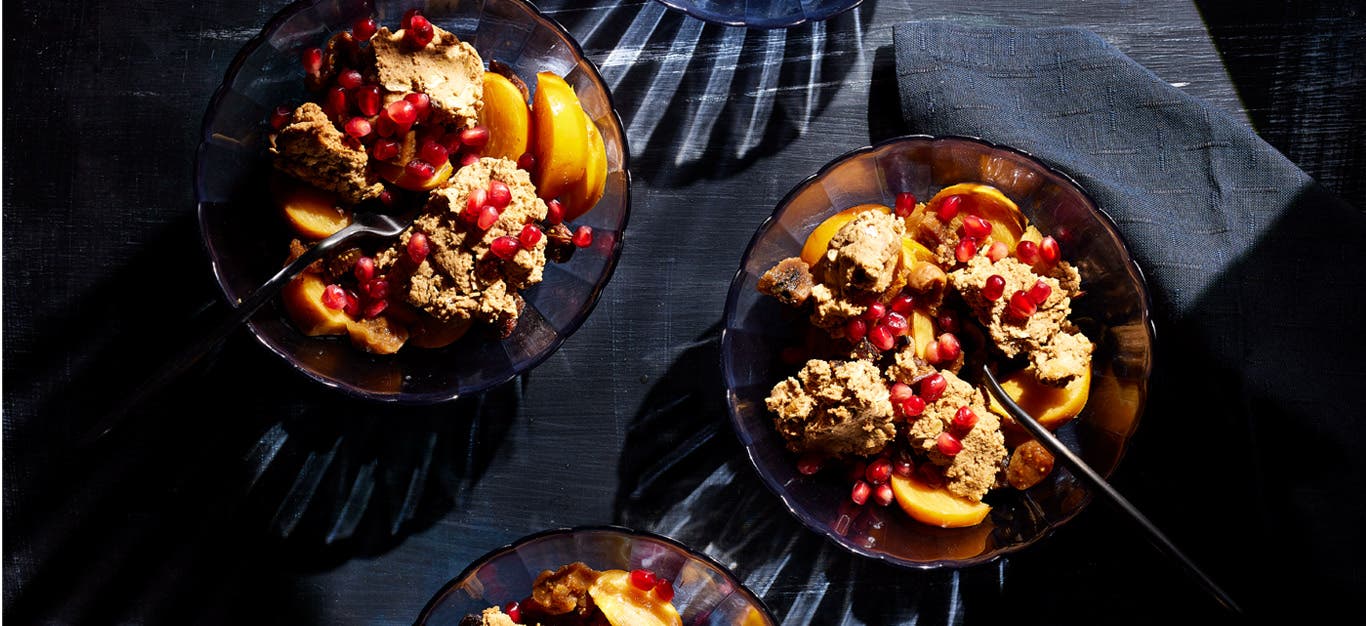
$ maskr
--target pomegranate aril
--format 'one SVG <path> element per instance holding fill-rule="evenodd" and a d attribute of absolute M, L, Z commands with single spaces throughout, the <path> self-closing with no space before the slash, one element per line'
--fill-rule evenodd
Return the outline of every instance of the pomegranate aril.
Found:
<path fill-rule="evenodd" d="M 973 215 L 966 215 L 963 220 L 963 227 L 964 233 L 971 237 L 981 239 L 992 233 L 992 226 L 990 222 L 980 217 Z"/>
<path fill-rule="evenodd" d="M 503 611 L 512 622 L 520 624 L 522 618 L 520 604 L 516 601 L 510 601 L 504 606 Z"/>
<path fill-rule="evenodd" d="M 371 134 L 372 127 L 369 121 L 361 117 L 354 117 L 347 121 L 345 128 L 346 133 L 352 137 L 358 139 L 363 139 Z"/>
<path fill-rule="evenodd" d="M 968 237 L 964 237 L 959 242 L 955 248 L 955 258 L 961 263 L 966 263 L 977 254 L 977 247 L 975 239 Z"/>
<path fill-rule="evenodd" d="M 488 200 L 489 204 L 501 210 L 509 205 L 511 201 L 511 192 L 510 188 L 505 182 L 498 180 L 491 180 L 488 189 Z"/>
<path fill-rule="evenodd" d="M 881 484 L 874 489 L 873 496 L 875 503 L 880 506 L 888 506 L 894 501 L 894 493 L 890 484 Z"/>
<path fill-rule="evenodd" d="M 411 261 L 416 264 L 420 264 L 427 257 L 430 252 L 430 245 L 428 237 L 423 232 L 413 232 L 410 236 L 406 248 L 407 253 Z"/>
<path fill-rule="evenodd" d="M 465 145 L 476 150 L 482 148 L 488 143 L 490 135 L 489 131 L 486 127 L 479 126 L 460 131 L 460 141 Z"/>
<path fill-rule="evenodd" d="M 291 111 L 285 107 L 279 105 L 271 114 L 269 118 L 269 123 L 272 128 L 276 130 L 282 129 L 288 122 L 292 115 Z"/>
<path fill-rule="evenodd" d="M 858 505 L 862 505 L 866 503 L 871 491 L 871 486 L 863 480 L 857 480 L 852 487 L 850 497 L 853 502 Z"/>
<path fill-rule="evenodd" d="M 379 87 L 375 85 L 364 85 L 352 92 L 352 97 L 354 100 L 358 111 L 363 115 L 368 117 L 378 115 L 381 107 L 381 103 Z"/>
<path fill-rule="evenodd" d="M 317 75 L 321 72 L 323 60 L 323 51 L 319 48 L 308 48 L 301 54 L 303 69 L 310 75 Z"/>
<path fill-rule="evenodd" d="M 342 71 L 338 74 L 336 79 L 338 86 L 342 87 L 349 90 L 354 89 L 361 86 L 363 82 L 363 78 L 359 71 L 349 68 Z"/>
<path fill-rule="evenodd" d="M 345 116 L 349 108 L 348 100 L 346 90 L 340 87 L 334 87 L 327 92 L 324 102 L 324 111 L 331 119 L 338 120 Z"/>
<path fill-rule="evenodd" d="M 932 402 L 940 398 L 944 392 L 947 386 L 947 381 L 942 374 L 936 373 L 920 381 L 919 387 L 919 396 L 926 402 Z"/>
<path fill-rule="evenodd" d="M 956 333 L 960 331 L 960 323 L 956 314 L 949 310 L 945 310 L 940 313 L 936 319 L 940 329 L 945 332 Z"/>
<path fill-rule="evenodd" d="M 906 294 L 900 294 L 891 301 L 890 306 L 891 310 L 904 316 L 910 314 L 914 307 L 914 300 L 913 296 Z"/>
<path fill-rule="evenodd" d="M 397 127 L 405 130 L 416 121 L 416 109 L 413 104 L 405 100 L 398 100 L 391 103 L 385 107 L 385 113 L 390 120 L 394 122 Z"/>
<path fill-rule="evenodd" d="M 518 168 L 530 172 L 534 169 L 536 162 L 535 157 L 529 152 L 524 153 L 518 158 L 517 163 Z"/>
<path fill-rule="evenodd" d="M 393 206 L 394 200 L 393 195 L 391 191 L 385 188 L 380 194 L 378 198 L 382 205 L 389 207 Z"/>
<path fill-rule="evenodd" d="M 909 460 L 905 458 L 900 458 L 893 463 L 893 473 L 897 476 L 907 478 L 913 475 L 914 471 L 914 464 Z"/>
<path fill-rule="evenodd" d="M 883 324 L 879 324 L 868 332 L 868 340 L 880 351 L 886 351 L 891 349 L 895 343 L 895 338 L 890 328 Z"/>
<path fill-rule="evenodd" d="M 546 221 L 550 224 L 554 225 L 562 223 L 563 219 L 564 211 L 563 205 L 557 200 L 551 200 L 546 203 L 547 211 Z"/>
<path fill-rule="evenodd" d="M 381 137 L 391 137 L 399 133 L 396 125 L 388 116 L 387 112 L 381 108 L 375 122 L 375 130 L 377 135 Z"/>
<path fill-rule="evenodd" d="M 943 361 L 943 358 L 940 352 L 940 347 L 937 341 L 931 342 L 925 347 L 925 351 L 924 360 L 932 365 L 937 365 Z"/>
<path fill-rule="evenodd" d="M 352 33 L 354 38 L 359 41 L 367 40 L 374 35 L 378 28 L 377 22 L 373 18 L 365 17 L 354 21 L 352 27 Z"/>
<path fill-rule="evenodd" d="M 913 396 L 914 392 L 909 385 L 900 382 L 896 382 L 890 387 L 889 392 L 891 401 L 895 403 L 901 403 Z"/>
<path fill-rule="evenodd" d="M 528 250 L 533 250 L 542 238 L 543 233 L 535 224 L 526 224 L 519 234 L 518 240 L 522 248 Z"/>
<path fill-rule="evenodd" d="M 655 586 L 653 590 L 654 594 L 663 602 L 670 602 L 674 596 L 674 590 L 670 581 L 666 579 L 660 578 Z"/>
<path fill-rule="evenodd" d="M 585 248 L 592 244 L 593 234 L 591 227 L 585 225 L 581 225 L 576 229 L 572 238 L 572 243 L 579 248 Z"/>
<path fill-rule="evenodd" d="M 1028 293 L 1030 300 L 1039 305 L 1043 305 L 1051 294 L 1051 287 L 1040 278 L 1029 290 Z"/>
<path fill-rule="evenodd" d="M 1009 255 L 1009 248 L 1004 242 L 996 241 L 989 246 L 987 253 L 988 258 L 994 263 L 999 261 Z"/>
<path fill-rule="evenodd" d="M 906 317 L 899 313 L 891 312 L 886 315 L 882 322 L 896 337 L 907 333 L 909 329 L 909 323 Z"/>
<path fill-rule="evenodd" d="M 1039 245 L 1031 241 L 1025 240 L 1019 242 L 1016 247 L 1015 253 L 1018 259 L 1027 265 L 1033 265 L 1038 263 L 1040 259 L 1040 250 Z"/>
<path fill-rule="evenodd" d="M 382 299 L 380 300 L 375 300 L 366 305 L 363 312 L 365 317 L 371 319 L 375 318 L 387 309 L 388 301 Z"/>
<path fill-rule="evenodd" d="M 1036 305 L 1026 292 L 1018 289 L 1010 298 L 1007 309 L 1011 316 L 1018 320 L 1024 320 L 1033 315 L 1036 310 Z"/>
<path fill-rule="evenodd" d="M 433 165 L 420 159 L 412 159 L 405 167 L 405 174 L 420 181 L 424 181 L 432 178 L 435 174 L 435 169 Z"/>
<path fill-rule="evenodd" d="M 410 44 L 416 47 L 424 47 L 430 43 L 434 37 L 434 30 L 432 24 L 424 17 L 419 14 L 411 17 L 409 21 L 409 25 L 405 30 L 404 39 Z"/>
<path fill-rule="evenodd" d="M 856 343 L 862 340 L 867 334 L 867 324 L 862 318 L 855 318 L 846 323 L 845 332 L 850 341 Z"/>
<path fill-rule="evenodd" d="M 874 485 L 878 485 L 884 483 L 890 478 L 892 471 L 892 465 L 889 459 L 883 458 L 879 458 L 869 464 L 865 472 L 865 477 L 868 482 Z"/>
<path fill-rule="evenodd" d="M 375 274 L 375 266 L 373 258 L 367 256 L 363 256 L 356 260 L 353 270 L 353 273 L 357 281 L 363 284 L 373 279 Z"/>
<path fill-rule="evenodd" d="M 1003 294 L 1005 286 L 1005 281 L 1003 277 L 999 275 L 991 275 L 986 280 L 981 290 L 982 296 L 991 301 L 998 300 Z"/>
<path fill-rule="evenodd" d="M 1049 264 L 1055 264 L 1060 260 L 1061 256 L 1059 244 L 1055 238 L 1051 236 L 1044 236 L 1039 245 L 1040 256 L 1043 261 Z"/>
<path fill-rule="evenodd" d="M 801 475 L 808 476 L 818 473 L 825 461 L 824 457 L 816 453 L 806 453 L 799 457 L 796 467 L 798 471 Z"/>
<path fill-rule="evenodd" d="M 926 407 L 925 400 L 919 396 L 912 396 L 901 404 L 903 414 L 909 417 L 913 417 L 921 415 L 924 411 Z"/>
<path fill-rule="evenodd" d="M 384 279 L 373 279 L 363 286 L 369 298 L 378 300 L 387 298 L 389 285 L 388 281 Z"/>
<path fill-rule="evenodd" d="M 419 152 L 420 159 L 437 166 L 447 163 L 449 159 L 449 154 L 446 148 L 431 139 L 427 139 L 423 143 Z"/>
<path fill-rule="evenodd" d="M 936 214 L 941 221 L 949 222 L 959 213 L 963 199 L 962 195 L 951 195 L 942 201 L 936 211 Z"/>
<path fill-rule="evenodd" d="M 659 580 L 653 572 L 643 569 L 635 569 L 630 574 L 630 580 L 633 586 L 644 591 L 648 591 L 654 588 Z"/>
<path fill-rule="evenodd" d="M 944 482 L 944 476 L 942 470 L 932 463 L 922 463 L 916 471 L 920 481 L 931 487 L 937 488 L 943 486 Z"/>
<path fill-rule="evenodd" d="M 496 208 L 485 206 L 479 214 L 477 225 L 480 230 L 487 230 L 497 223 L 500 215 Z"/>
<path fill-rule="evenodd" d="M 324 291 L 321 297 L 322 304 L 328 308 L 334 310 L 341 310 L 345 308 L 346 300 L 344 291 L 340 285 L 332 284 L 325 287 Z"/>
<path fill-rule="evenodd" d="M 400 28 L 407 29 L 411 27 L 411 22 L 412 18 L 421 14 L 421 9 L 413 8 L 404 12 L 400 20 Z"/>
<path fill-rule="evenodd" d="M 493 254 L 504 260 L 511 260 L 517 253 L 521 247 L 520 243 L 517 238 L 509 236 L 503 236 L 493 240 L 490 245 L 490 249 Z"/>
<path fill-rule="evenodd" d="M 380 161 L 387 161 L 397 156 L 400 149 L 399 143 L 391 139 L 378 139 L 372 147 L 371 152 L 372 157 Z"/>
<path fill-rule="evenodd" d="M 966 405 L 958 409 L 951 421 L 952 426 L 960 432 L 965 433 L 973 428 L 977 422 L 978 417 L 972 409 Z"/>
<path fill-rule="evenodd" d="M 962 352 L 960 343 L 954 334 L 950 333 L 945 333 L 940 335 L 937 342 L 940 357 L 943 361 L 952 362 L 958 359 Z"/>
<path fill-rule="evenodd" d="M 343 309 L 345 314 L 353 318 L 357 318 L 361 313 L 360 301 L 357 295 L 353 292 L 347 291 L 345 295 L 345 305 Z"/>
<path fill-rule="evenodd" d="M 940 433 L 936 439 L 936 448 L 940 453 L 951 457 L 957 455 L 962 449 L 962 445 L 961 441 L 950 433 L 946 431 Z"/>
<path fill-rule="evenodd" d="M 868 306 L 863 315 L 863 319 L 869 322 L 875 322 L 883 318 L 886 314 L 886 306 L 880 302 L 874 302 Z"/>
<path fill-rule="evenodd" d="M 906 217 L 914 210 L 916 203 L 916 198 L 913 193 L 905 192 L 896 194 L 895 205 L 895 214 L 899 217 Z"/>
<path fill-rule="evenodd" d="M 487 190 L 481 188 L 477 188 L 468 193 L 466 205 L 466 211 L 479 215 L 488 204 L 488 194 Z"/>
<path fill-rule="evenodd" d="M 427 120 L 430 114 L 430 97 L 424 93 L 418 92 L 413 93 L 409 93 L 404 96 L 404 100 L 413 105 L 416 121 L 422 122 Z"/>
<path fill-rule="evenodd" d="M 460 165 L 462 167 L 470 166 L 480 161 L 481 155 L 477 153 L 466 153 L 461 156 Z"/>

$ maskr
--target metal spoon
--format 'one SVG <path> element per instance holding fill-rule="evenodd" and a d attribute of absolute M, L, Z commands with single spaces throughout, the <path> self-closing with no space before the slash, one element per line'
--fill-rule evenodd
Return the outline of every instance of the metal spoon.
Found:
<path fill-rule="evenodd" d="M 1035 439 L 1057 458 L 1062 460 L 1069 470 L 1094 492 L 1099 492 L 1126 514 L 1144 530 L 1151 542 L 1168 555 L 1184 565 L 1188 570 L 1222 606 L 1234 613 L 1241 614 L 1242 610 L 1227 593 L 1223 590 L 1189 558 L 1160 530 L 1130 502 L 1110 485 L 1105 479 L 1068 448 L 1047 429 L 1015 403 L 1001 387 L 988 366 L 982 367 L 989 392 Z"/>
<path fill-rule="evenodd" d="M 94 444 L 126 417 L 127 413 L 155 392 L 188 370 L 262 306 L 276 296 L 286 284 L 311 264 L 357 239 L 368 237 L 388 238 L 398 236 L 413 222 L 413 214 L 401 219 L 373 212 L 358 212 L 349 225 L 315 244 L 296 259 L 288 264 L 224 315 L 147 380 L 125 396 L 122 401 L 100 419 L 82 438 L 78 444 L 83 447 Z"/>

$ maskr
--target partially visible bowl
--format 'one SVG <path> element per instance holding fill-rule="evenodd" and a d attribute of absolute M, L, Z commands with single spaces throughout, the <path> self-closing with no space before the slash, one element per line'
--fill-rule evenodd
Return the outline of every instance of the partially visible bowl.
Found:
<path fill-rule="evenodd" d="M 793 344 L 802 321 L 784 313 L 782 305 L 756 291 L 758 278 L 778 261 L 798 254 L 808 233 L 836 211 L 864 203 L 894 205 L 896 193 L 909 192 L 924 200 L 946 186 L 962 182 L 993 184 L 1015 200 L 1032 223 L 1061 241 L 1064 257 L 1079 267 L 1087 294 L 1073 302 L 1073 318 L 1096 344 L 1090 398 L 1085 410 L 1058 435 L 1090 465 L 1107 476 L 1115 469 L 1143 410 L 1151 368 L 1154 334 L 1146 285 L 1112 221 L 1072 179 L 1018 150 L 973 138 L 906 136 L 841 155 L 793 189 L 758 230 L 745 253 L 729 291 L 720 346 L 730 415 L 737 433 L 763 480 L 802 523 L 852 552 L 901 566 L 923 568 L 965 566 L 985 562 L 1033 544 L 1077 514 L 1089 500 L 1090 493 L 1060 466 L 1043 482 L 1025 492 L 1002 488 L 987 496 L 993 511 L 983 523 L 970 528 L 944 529 L 918 524 L 897 507 L 854 506 L 849 499 L 849 483 L 835 480 L 826 472 L 809 477 L 800 475 L 763 402 L 775 383 L 796 371 L 778 358 L 782 349 Z"/>
<path fill-rule="evenodd" d="M 595 209 L 575 221 L 595 229 L 595 245 L 578 251 L 568 263 L 547 263 L 543 282 L 522 293 L 528 304 L 515 332 L 502 342 L 475 331 L 449 347 L 437 350 L 406 349 L 390 357 L 370 355 L 353 348 L 345 338 L 310 338 L 295 330 L 278 304 L 265 306 L 248 325 L 257 339 L 300 371 L 323 384 L 366 398 L 413 403 L 437 402 L 480 391 L 509 380 L 545 360 L 582 324 L 597 302 L 619 259 L 630 203 L 629 155 L 625 134 L 605 81 L 574 39 L 559 24 L 522 0 L 485 0 L 477 3 L 401 0 L 302 0 L 282 10 L 237 55 L 206 111 L 197 159 L 196 188 L 201 232 L 219 285 L 230 302 L 237 302 L 281 267 L 289 237 L 265 190 L 270 170 L 264 121 L 276 106 L 306 100 L 300 56 L 303 49 L 322 45 L 333 33 L 346 29 L 359 17 L 372 14 L 381 24 L 395 27 L 406 10 L 417 7 L 435 24 L 471 43 L 484 59 L 505 62 L 533 88 L 537 71 L 549 71 L 564 76 L 601 132 L 609 160 L 605 194 Z"/>
<path fill-rule="evenodd" d="M 466 614 L 476 614 L 491 606 L 501 606 L 528 596 L 538 574 L 579 560 L 596 569 L 648 569 L 672 582 L 675 589 L 674 601 L 684 624 L 723 626 L 772 626 L 778 624 L 762 601 L 719 563 L 664 536 L 619 527 L 601 526 L 551 530 L 527 536 L 510 545 L 495 549 L 472 563 L 448 583 L 430 600 L 417 619 L 416 624 L 456 625 Z"/>
<path fill-rule="evenodd" d="M 862 4 L 861 0 L 660 0 L 662 4 L 696 18 L 717 24 L 762 29 L 787 28 L 810 22 L 825 20 Z"/>

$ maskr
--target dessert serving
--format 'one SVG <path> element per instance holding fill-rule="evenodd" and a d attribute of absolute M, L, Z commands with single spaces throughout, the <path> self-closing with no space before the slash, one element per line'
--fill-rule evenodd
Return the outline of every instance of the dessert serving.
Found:
<path fill-rule="evenodd" d="M 1031 225 L 1014 201 L 992 186 L 963 182 L 940 189 L 925 203 L 908 193 L 897 194 L 894 206 L 860 203 L 823 220 L 805 240 L 798 255 L 777 262 L 758 279 L 757 290 L 798 312 L 797 324 L 806 329 L 780 355 L 792 372 L 772 387 L 763 403 L 801 475 L 813 475 L 825 468 L 843 472 L 849 482 L 848 498 L 855 506 L 896 504 L 916 521 L 939 527 L 969 527 L 983 522 L 992 507 L 984 500 L 993 489 L 1028 490 L 1050 474 L 1054 459 L 1008 418 L 976 384 L 982 364 L 991 363 L 1000 373 L 1007 392 L 1048 427 L 1056 428 L 1079 414 L 1088 401 L 1094 345 L 1072 320 L 1072 302 L 1083 295 L 1079 270 L 1064 258 L 1058 240 Z"/>
<path fill-rule="evenodd" d="M 376 211 L 415 216 L 411 227 L 395 240 L 344 250 L 314 264 L 284 289 L 285 310 L 298 330 L 309 336 L 346 335 L 359 350 L 391 355 L 406 347 L 432 349 L 450 345 L 475 328 L 502 339 L 512 335 L 526 306 L 521 292 L 543 281 L 546 263 L 567 262 L 577 249 L 592 245 L 595 235 L 589 225 L 570 226 L 603 198 L 607 175 L 607 152 L 601 135 L 565 79 L 551 72 L 537 72 L 534 93 L 510 67 L 483 59 L 471 44 L 437 26 L 416 9 L 407 11 L 394 31 L 366 16 L 301 56 L 311 99 L 296 106 L 280 106 L 270 117 L 269 150 L 275 172 L 271 192 L 294 236 L 286 261 L 302 253 L 309 244 L 347 227 L 356 211 Z"/>
<path fill-rule="evenodd" d="M 460 626 L 508 626 L 515 624 L 546 626 L 682 626 L 681 617 L 672 602 L 674 593 L 671 582 L 646 569 L 598 571 L 581 562 L 574 562 L 552 570 L 545 570 L 538 575 L 528 595 L 520 600 L 512 600 L 501 606 L 490 607 L 477 614 L 466 615 L 460 622 Z"/>

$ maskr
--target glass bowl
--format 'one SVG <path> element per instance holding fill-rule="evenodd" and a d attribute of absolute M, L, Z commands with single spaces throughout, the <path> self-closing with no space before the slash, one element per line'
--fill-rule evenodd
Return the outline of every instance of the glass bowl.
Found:
<path fill-rule="evenodd" d="M 206 111 L 196 165 L 196 188 L 200 229 L 218 282 L 229 302 L 237 302 L 282 266 L 290 236 L 266 192 L 270 166 L 265 147 L 268 114 L 278 105 L 306 100 L 300 56 L 303 49 L 318 46 L 360 17 L 372 14 L 380 24 L 395 28 L 406 9 L 419 8 L 435 24 L 471 43 L 484 59 L 505 62 L 532 87 L 538 70 L 562 75 L 576 91 L 585 111 L 601 131 L 609 160 L 605 193 L 597 207 L 574 222 L 594 228 L 595 244 L 577 251 L 569 263 L 547 263 L 543 282 L 523 292 L 527 306 L 514 333 L 502 342 L 474 330 L 453 345 L 437 350 L 405 349 L 392 356 L 369 355 L 353 347 L 345 337 L 311 338 L 294 329 L 278 302 L 268 305 L 249 322 L 250 330 L 263 344 L 312 379 L 355 395 L 379 400 L 424 403 L 448 400 L 505 382 L 545 360 L 583 322 L 595 306 L 618 261 L 630 206 L 628 152 L 625 134 L 605 81 L 574 39 L 560 25 L 521 0 L 484 0 L 480 2 L 316 0 L 295 3 L 276 14 L 236 57 Z"/>
<path fill-rule="evenodd" d="M 610 526 L 551 530 L 531 535 L 480 557 L 443 587 L 428 603 L 416 620 L 419 625 L 431 624 L 452 625 L 468 614 L 476 614 L 491 606 L 499 606 L 527 597 L 538 574 L 579 560 L 596 569 L 648 569 L 671 581 L 675 589 L 674 603 L 685 625 L 745 626 L 773 626 L 777 623 L 761 600 L 719 563 L 668 538 L 651 533 Z"/>
<path fill-rule="evenodd" d="M 1111 220 L 1073 180 L 1020 151 L 969 137 L 905 136 L 841 155 L 790 191 L 753 237 L 729 290 L 720 348 L 730 415 L 737 434 L 763 480 L 802 523 L 854 553 L 906 567 L 928 568 L 980 564 L 1034 543 L 1077 514 L 1089 500 L 1090 493 L 1059 464 L 1045 481 L 1024 492 L 999 488 L 986 497 L 993 510 L 983 523 L 971 528 L 945 529 L 918 524 L 897 507 L 854 506 L 849 498 L 850 484 L 827 472 L 802 477 L 763 403 L 773 385 L 798 369 L 781 361 L 780 350 L 793 344 L 805 319 L 755 289 L 759 277 L 778 261 L 798 254 L 808 233 L 834 212 L 862 203 L 894 204 L 897 192 L 910 192 L 924 201 L 943 187 L 965 181 L 994 185 L 1016 201 L 1031 222 L 1060 241 L 1064 257 L 1079 266 L 1086 295 L 1073 301 L 1073 318 L 1096 345 L 1089 402 L 1083 412 L 1057 434 L 1096 470 L 1107 476 L 1115 469 L 1144 408 L 1155 334 L 1149 315 L 1149 297 L 1143 278 Z"/>
<path fill-rule="evenodd" d="M 662 4 L 696 18 L 709 22 L 730 26 L 741 26 L 759 29 L 787 28 L 810 22 L 825 20 L 861 4 L 861 0 L 659 0 Z"/>

